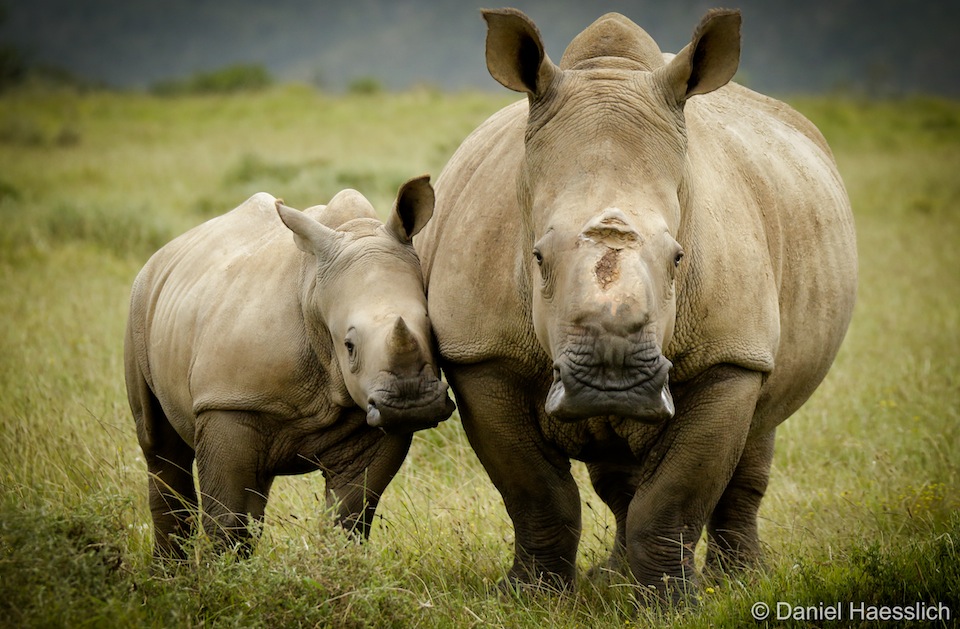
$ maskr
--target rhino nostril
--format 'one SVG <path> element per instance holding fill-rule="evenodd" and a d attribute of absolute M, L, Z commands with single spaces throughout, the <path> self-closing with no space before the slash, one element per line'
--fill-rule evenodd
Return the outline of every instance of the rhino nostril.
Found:
<path fill-rule="evenodd" d="M 560 366 L 554 365 L 552 371 L 553 383 L 561 382 L 562 379 L 561 374 Z"/>

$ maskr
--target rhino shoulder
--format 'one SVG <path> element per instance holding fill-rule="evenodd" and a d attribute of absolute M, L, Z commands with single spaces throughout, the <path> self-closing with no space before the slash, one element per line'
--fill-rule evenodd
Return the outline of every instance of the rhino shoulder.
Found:
<path fill-rule="evenodd" d="M 432 220 L 415 240 L 425 277 L 431 320 L 442 357 L 448 361 L 469 363 L 498 358 L 516 362 L 519 370 L 540 349 L 531 332 L 528 298 L 521 284 L 526 274 L 523 253 L 530 248 L 523 245 L 519 206 L 516 196 L 516 179 L 523 153 L 523 141 L 528 105 L 525 99 L 499 111 L 472 133 L 453 156 L 436 183 L 436 206 Z"/>
<path fill-rule="evenodd" d="M 517 168 L 523 149 L 523 137 L 528 109 L 527 99 L 522 99 L 500 110 L 485 121 L 466 138 L 450 159 L 435 184 L 436 202 L 432 219 L 413 240 L 420 257 L 425 280 L 429 284 L 435 259 L 439 256 L 446 262 L 453 254 L 449 249 L 450 243 L 475 245 L 471 233 L 477 225 L 502 222 L 501 213 L 509 220 L 511 212 L 518 216 L 519 209 L 515 197 Z M 498 217 L 492 217 L 476 204 L 477 193 L 485 188 L 495 190 L 502 202 L 495 208 Z"/>

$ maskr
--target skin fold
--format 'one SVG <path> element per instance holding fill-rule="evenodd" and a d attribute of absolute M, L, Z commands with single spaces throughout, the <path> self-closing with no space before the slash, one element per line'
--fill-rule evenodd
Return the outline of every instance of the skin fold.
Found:
<path fill-rule="evenodd" d="M 511 582 L 567 587 L 573 583 L 580 526 L 578 489 L 570 473 L 570 458 L 586 461 L 594 488 L 616 516 L 617 532 L 609 566 L 627 571 L 661 597 L 673 598 L 696 583 L 692 554 L 705 526 L 709 533 L 709 565 L 733 567 L 758 561 L 757 512 L 767 484 L 776 426 L 798 409 L 824 378 L 841 344 L 853 311 L 857 277 L 854 225 L 847 196 L 829 148 L 815 127 L 789 106 L 732 83 L 741 52 L 739 12 L 711 10 L 696 27 L 690 44 L 676 55 L 665 55 L 642 29 L 621 15 L 605 14 L 572 41 L 558 66 L 546 54 L 536 25 L 517 10 L 484 11 L 488 26 L 486 59 L 492 77 L 527 97 L 494 114 L 465 140 L 438 179 L 435 217 L 416 240 L 427 282 L 429 308 L 445 373 L 456 395 L 466 434 L 505 503 L 517 533 Z"/>

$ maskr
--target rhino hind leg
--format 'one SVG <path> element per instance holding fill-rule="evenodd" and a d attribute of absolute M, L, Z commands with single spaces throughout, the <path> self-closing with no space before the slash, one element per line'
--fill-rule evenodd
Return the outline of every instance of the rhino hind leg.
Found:
<path fill-rule="evenodd" d="M 640 481 L 635 465 L 620 465 L 608 463 L 591 462 L 586 465 L 595 491 L 612 512 L 616 523 L 614 546 L 606 565 L 592 569 L 591 577 L 604 568 L 611 573 L 623 575 L 629 574 L 629 566 L 627 562 L 626 534 L 627 516 L 629 507 Z"/>
<path fill-rule="evenodd" d="M 762 559 L 757 524 L 758 511 L 768 483 L 769 473 L 774 451 L 775 429 L 756 439 L 748 441 L 734 474 L 713 512 L 708 525 L 709 542 L 707 557 L 707 568 L 714 570 L 735 570 L 756 565 Z"/>
<path fill-rule="evenodd" d="M 501 587 L 506 589 L 565 590 L 575 585 L 576 557 L 581 529 L 579 490 L 571 473 L 569 459 L 546 443 L 537 427 L 537 418 L 531 415 L 538 406 L 531 397 L 532 388 L 509 373 L 488 364 L 459 368 L 448 376 L 457 398 L 462 423 L 471 445 L 503 499 L 506 509 L 514 524 L 515 540 L 514 563 Z"/>
<path fill-rule="evenodd" d="M 255 419 L 242 413 L 215 411 L 203 413 L 197 420 L 196 452 L 197 468 L 202 504 L 203 527 L 207 535 L 220 549 L 235 548 L 242 557 L 252 553 L 259 527 L 262 523 L 273 476 L 264 469 L 265 451 L 263 435 L 252 426 L 256 424 Z"/>
<path fill-rule="evenodd" d="M 148 494 L 155 535 L 154 555 L 159 558 L 183 559 L 185 555 L 181 542 L 192 536 L 197 512 L 197 498 L 192 470 L 194 458 L 194 450 L 181 439 L 168 420 L 157 399 L 141 377 L 138 382 L 128 383 L 131 404 L 138 430 L 138 439 L 148 467 Z"/>

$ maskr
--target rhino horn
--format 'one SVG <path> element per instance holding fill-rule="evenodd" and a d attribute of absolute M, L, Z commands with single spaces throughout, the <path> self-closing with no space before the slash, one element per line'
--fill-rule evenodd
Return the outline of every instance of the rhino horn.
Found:
<path fill-rule="evenodd" d="M 388 347 L 395 355 L 405 355 L 417 351 L 419 346 L 416 339 L 406 324 L 402 317 L 398 316 L 388 339 Z"/>

